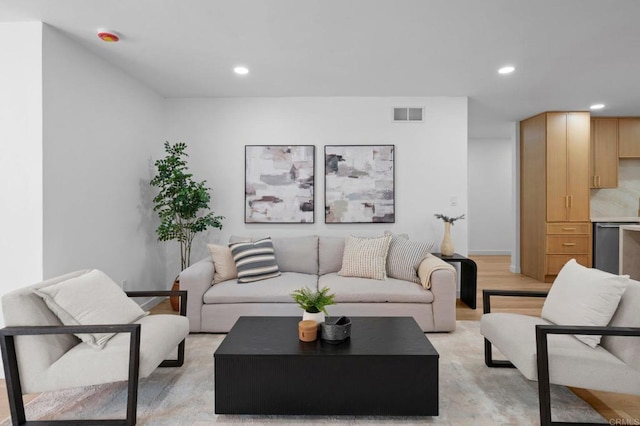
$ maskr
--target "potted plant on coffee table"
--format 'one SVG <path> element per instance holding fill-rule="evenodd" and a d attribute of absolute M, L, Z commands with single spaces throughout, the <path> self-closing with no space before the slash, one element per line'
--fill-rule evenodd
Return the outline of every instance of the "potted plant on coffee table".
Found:
<path fill-rule="evenodd" d="M 303 316 L 303 320 L 313 320 L 319 323 L 323 323 L 327 314 L 326 306 L 334 304 L 335 294 L 329 294 L 330 289 L 325 287 L 317 291 L 314 291 L 306 287 L 294 291 L 291 295 L 294 299 L 304 311 Z"/>

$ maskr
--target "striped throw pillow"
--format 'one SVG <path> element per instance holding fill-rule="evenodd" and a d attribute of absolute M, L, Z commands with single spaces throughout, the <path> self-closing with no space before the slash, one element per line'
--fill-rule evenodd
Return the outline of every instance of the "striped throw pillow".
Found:
<path fill-rule="evenodd" d="M 412 241 L 399 235 L 393 235 L 390 245 L 387 261 L 387 273 L 389 277 L 417 283 L 421 283 L 417 272 L 421 261 L 433 250 L 434 243 L 429 243 Z"/>
<path fill-rule="evenodd" d="M 385 235 L 380 237 L 366 238 L 350 236 L 346 238 L 342 263 L 342 267 L 338 273 L 341 276 L 368 278 L 382 280 L 386 279 L 386 261 L 391 235 Z"/>
<path fill-rule="evenodd" d="M 271 238 L 265 238 L 254 242 L 243 242 L 230 244 L 229 247 L 237 269 L 238 283 L 247 283 L 262 280 L 279 276 L 281 274 L 276 261 L 274 248 Z"/>

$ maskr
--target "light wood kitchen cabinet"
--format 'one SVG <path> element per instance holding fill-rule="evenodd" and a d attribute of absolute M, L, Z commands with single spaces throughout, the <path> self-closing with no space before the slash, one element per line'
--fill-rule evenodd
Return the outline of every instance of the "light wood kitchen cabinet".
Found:
<path fill-rule="evenodd" d="M 618 119 L 619 133 L 619 158 L 640 158 L 640 117 L 626 117 Z"/>
<path fill-rule="evenodd" d="M 547 113 L 547 136 L 546 140 L 547 158 L 546 183 L 547 191 L 547 222 L 575 221 L 590 221 L 589 167 L 590 119 L 589 113 Z"/>
<path fill-rule="evenodd" d="M 591 158 L 591 188 L 614 188 L 618 187 L 618 167 L 619 163 L 618 154 L 618 118 L 591 118 L 591 142 L 590 146 Z"/>
<path fill-rule="evenodd" d="M 591 121 L 589 112 L 547 112 L 520 122 L 521 166 L 521 237 L 521 272 L 542 281 L 552 281 L 566 261 L 573 258 L 585 266 L 591 267 L 590 176 L 590 137 Z"/>

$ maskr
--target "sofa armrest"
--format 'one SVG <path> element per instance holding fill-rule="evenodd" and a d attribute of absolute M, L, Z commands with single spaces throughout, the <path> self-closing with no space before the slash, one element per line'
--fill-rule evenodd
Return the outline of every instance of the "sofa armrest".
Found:
<path fill-rule="evenodd" d="M 483 313 L 490 313 L 490 296 L 500 296 L 523 297 L 545 297 L 548 295 L 548 291 L 537 291 L 515 290 L 500 290 L 485 289 L 483 292 Z"/>
<path fill-rule="evenodd" d="M 432 305 L 434 326 L 437 330 L 446 331 L 453 331 L 456 327 L 456 298 L 457 282 L 455 270 L 444 269 L 434 270 L 431 276 L 431 287 L 430 289 L 433 294 L 434 299 Z"/>
<path fill-rule="evenodd" d="M 201 332 L 201 313 L 203 305 L 203 297 L 205 293 L 212 285 L 214 274 L 214 265 L 212 259 L 209 257 L 197 262 L 181 272 L 179 276 L 180 284 L 180 290 L 186 290 L 189 295 L 187 302 L 187 315 L 190 325 L 190 332 Z"/>

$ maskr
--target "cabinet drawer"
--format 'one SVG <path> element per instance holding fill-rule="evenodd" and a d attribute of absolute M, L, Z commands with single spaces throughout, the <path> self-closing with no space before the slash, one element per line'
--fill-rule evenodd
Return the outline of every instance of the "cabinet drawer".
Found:
<path fill-rule="evenodd" d="M 547 254 L 589 254 L 589 245 L 590 240 L 588 235 L 577 235 L 573 236 L 557 235 L 547 235 Z"/>
<path fill-rule="evenodd" d="M 547 234 L 554 234 L 567 235 L 576 234 L 583 235 L 581 234 L 587 235 L 590 233 L 591 223 L 573 223 L 570 222 L 566 223 L 547 223 Z"/>
<path fill-rule="evenodd" d="M 546 275 L 557 275 L 562 267 L 566 264 L 566 262 L 573 258 L 575 258 L 578 263 L 586 267 L 590 267 L 589 262 L 589 256 L 586 254 L 579 254 L 575 255 L 546 255 Z"/>

